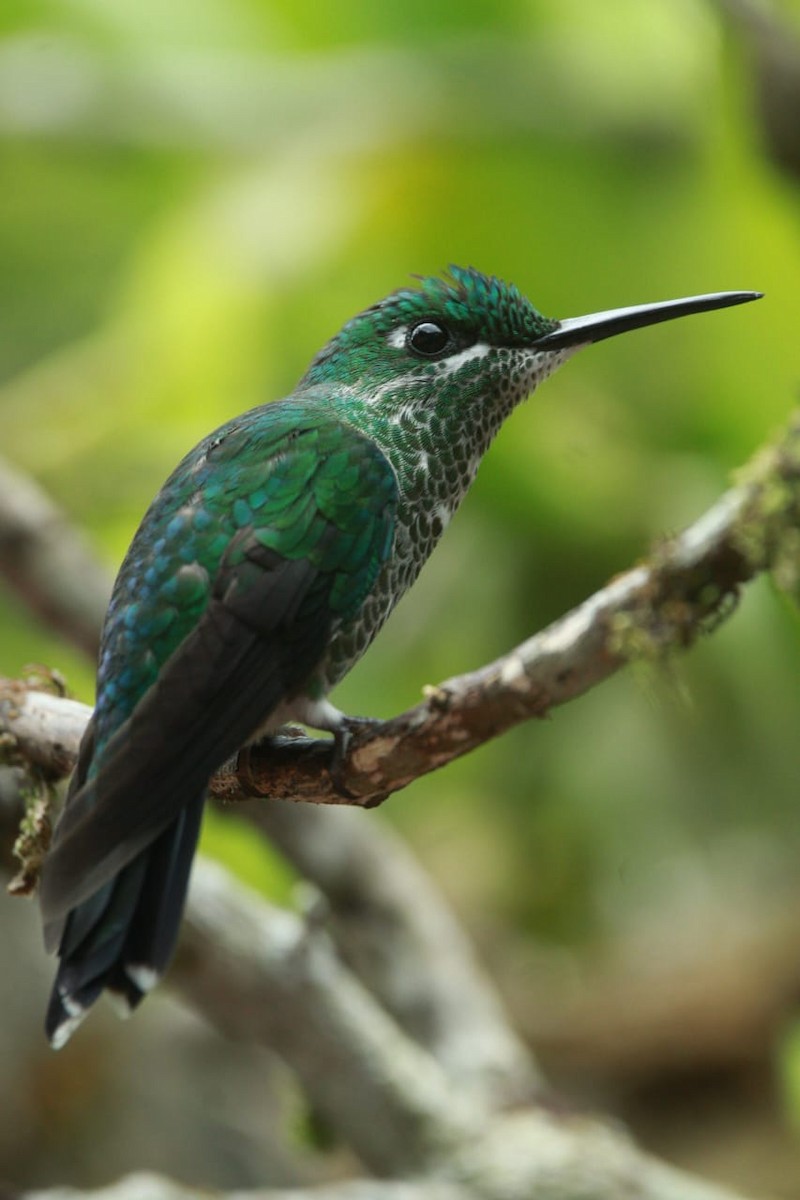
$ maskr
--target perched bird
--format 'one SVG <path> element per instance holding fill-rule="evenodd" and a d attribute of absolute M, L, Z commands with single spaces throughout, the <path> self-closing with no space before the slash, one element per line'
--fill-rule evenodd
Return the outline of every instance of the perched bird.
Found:
<path fill-rule="evenodd" d="M 145 514 L 117 577 L 102 635 L 95 710 L 42 873 L 41 898 L 46 944 L 61 956 L 45 1025 L 53 1046 L 61 1047 L 105 988 L 134 1009 L 166 968 L 176 942 L 209 776 L 244 744 L 292 719 L 341 736 L 348 720 L 326 699 L 329 691 L 359 659 L 428 558 L 472 482 L 483 454 L 511 409 L 580 347 L 640 326 L 756 299 L 758 292 L 719 293 L 556 321 L 542 316 L 514 287 L 472 269 L 451 268 L 446 278 L 423 278 L 418 287 L 397 291 L 352 319 L 319 353 L 290 397 L 237 416 L 204 439 L 176 468 Z"/>

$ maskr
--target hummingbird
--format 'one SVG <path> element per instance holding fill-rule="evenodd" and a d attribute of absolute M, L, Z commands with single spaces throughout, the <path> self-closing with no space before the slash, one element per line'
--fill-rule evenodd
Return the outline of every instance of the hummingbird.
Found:
<path fill-rule="evenodd" d="M 346 323 L 317 355 L 291 395 L 234 417 L 200 442 L 177 466 L 147 510 L 120 568 L 105 619 L 98 666 L 96 703 L 42 873 L 40 895 L 46 946 L 58 952 L 59 963 L 46 1018 L 46 1031 L 55 1049 L 63 1046 L 101 993 L 107 989 L 131 1012 L 164 973 L 176 944 L 209 778 L 238 749 L 293 720 L 346 739 L 349 722 L 327 695 L 358 660 L 423 567 L 466 493 L 495 434 L 517 404 L 581 347 L 646 325 L 755 300 L 758 292 L 724 292 L 600 312 L 561 321 L 543 316 L 515 287 L 475 269 L 453 267 L 442 277 L 426 277 L 372 305 Z"/>

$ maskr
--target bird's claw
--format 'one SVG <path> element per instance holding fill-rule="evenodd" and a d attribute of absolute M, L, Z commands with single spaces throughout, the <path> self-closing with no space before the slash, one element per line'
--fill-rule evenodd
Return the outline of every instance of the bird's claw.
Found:
<path fill-rule="evenodd" d="M 330 768 L 331 779 L 338 793 L 350 799 L 355 800 L 359 797 L 346 786 L 346 770 L 347 758 L 351 748 L 354 736 L 361 731 L 367 731 L 379 725 L 379 721 L 375 718 L 344 716 L 333 733 L 333 747 Z"/>

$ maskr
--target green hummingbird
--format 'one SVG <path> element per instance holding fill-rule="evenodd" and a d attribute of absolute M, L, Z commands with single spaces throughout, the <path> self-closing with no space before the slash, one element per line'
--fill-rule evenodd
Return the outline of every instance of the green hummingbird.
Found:
<path fill-rule="evenodd" d="M 726 292 L 614 310 L 562 321 L 546 318 L 513 286 L 471 268 L 450 267 L 449 275 L 395 292 L 350 320 L 316 356 L 292 395 L 235 417 L 200 442 L 175 469 L 143 517 L 116 580 L 102 634 L 96 703 L 41 878 L 41 899 L 46 945 L 61 956 L 45 1024 L 53 1046 L 62 1047 L 104 988 L 116 993 L 133 1010 L 163 973 L 174 950 L 209 778 L 238 749 L 290 720 L 345 737 L 348 720 L 326 697 L 361 656 L 423 566 L 462 500 L 493 437 L 513 408 L 580 347 L 652 323 L 754 300 L 759 292 Z"/>

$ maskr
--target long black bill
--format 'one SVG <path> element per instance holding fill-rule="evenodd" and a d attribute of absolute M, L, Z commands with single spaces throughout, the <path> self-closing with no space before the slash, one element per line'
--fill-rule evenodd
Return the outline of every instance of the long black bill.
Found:
<path fill-rule="evenodd" d="M 752 291 L 723 292 L 661 302 L 615 309 L 560 321 L 555 329 L 539 337 L 534 343 L 535 347 L 555 350 L 576 345 L 593 343 L 627 331 L 684 316 L 740 304 L 761 298 L 763 293 Z"/>

